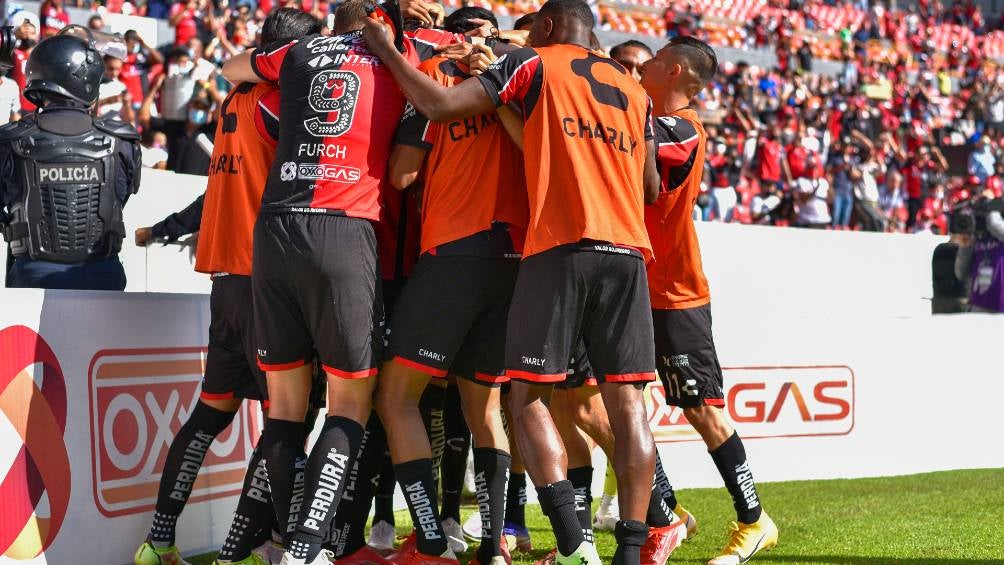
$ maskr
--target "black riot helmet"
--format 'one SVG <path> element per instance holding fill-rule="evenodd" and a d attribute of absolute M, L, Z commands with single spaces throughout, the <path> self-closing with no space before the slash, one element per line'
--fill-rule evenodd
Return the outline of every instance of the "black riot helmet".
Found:
<path fill-rule="evenodd" d="M 72 35 L 57 35 L 46 39 L 39 43 L 31 53 L 25 68 L 26 82 L 24 96 L 34 104 L 41 106 L 50 101 L 90 107 L 98 100 L 100 83 L 106 68 L 101 53 L 86 40 Z"/>

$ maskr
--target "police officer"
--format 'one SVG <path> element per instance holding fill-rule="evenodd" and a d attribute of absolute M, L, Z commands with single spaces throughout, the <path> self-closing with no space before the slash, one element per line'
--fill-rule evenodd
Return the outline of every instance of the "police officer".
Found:
<path fill-rule="evenodd" d="M 25 96 L 38 107 L 36 113 L 0 128 L 0 220 L 14 260 L 8 265 L 7 286 L 69 289 L 124 290 L 127 279 L 118 255 L 125 232 L 122 211 L 128 197 L 139 189 L 141 159 L 138 133 L 131 125 L 112 119 L 97 119 L 91 114 L 105 69 L 102 55 L 92 42 L 70 34 L 60 34 L 40 42 L 27 61 Z"/>

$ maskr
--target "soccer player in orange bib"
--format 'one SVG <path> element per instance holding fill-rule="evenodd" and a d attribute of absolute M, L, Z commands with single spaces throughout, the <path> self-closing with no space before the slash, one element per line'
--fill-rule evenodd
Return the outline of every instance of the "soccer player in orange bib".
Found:
<path fill-rule="evenodd" d="M 762 510 L 742 441 L 724 418 L 723 378 L 713 341 L 709 288 L 703 270 L 697 236 L 692 216 L 704 169 L 706 135 L 700 120 L 689 103 L 713 77 L 718 65 L 714 51 L 700 40 L 683 36 L 672 40 L 644 65 L 641 82 L 653 101 L 655 139 L 661 181 L 658 200 L 646 209 L 646 222 L 655 258 L 648 271 L 658 368 L 668 404 L 683 408 L 685 416 L 703 438 L 733 500 L 737 515 L 728 544 L 708 565 L 736 565 L 747 562 L 758 551 L 769 549 L 777 543 L 778 531 L 770 517 Z M 675 496 L 666 504 L 676 510 Z"/>

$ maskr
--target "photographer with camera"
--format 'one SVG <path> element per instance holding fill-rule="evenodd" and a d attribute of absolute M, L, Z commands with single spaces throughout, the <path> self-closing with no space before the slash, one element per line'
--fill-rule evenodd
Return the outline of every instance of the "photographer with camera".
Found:
<path fill-rule="evenodd" d="M 140 179 L 139 135 L 131 125 L 115 120 L 94 118 L 92 110 L 99 97 L 100 85 L 105 69 L 102 50 L 119 57 L 124 56 L 124 48 L 115 37 L 73 26 L 37 45 L 27 62 L 25 94 L 39 109 L 21 121 L 0 128 L 0 223 L 14 259 L 7 273 L 7 287 L 22 287 L 109 290 L 123 290 L 127 280 L 118 255 L 125 232 L 121 211 L 130 195 L 138 190 Z M 14 43 L 11 28 L 2 28 L 0 38 L 0 60 L 10 66 Z"/>
<path fill-rule="evenodd" d="M 1004 199 L 994 199 L 991 191 L 985 189 L 982 194 L 974 196 L 972 201 L 956 206 L 952 213 L 953 233 L 972 234 L 969 238 L 961 239 L 955 261 L 955 276 L 960 282 L 968 279 L 969 297 L 969 312 L 1004 312 L 1004 215 Z"/>

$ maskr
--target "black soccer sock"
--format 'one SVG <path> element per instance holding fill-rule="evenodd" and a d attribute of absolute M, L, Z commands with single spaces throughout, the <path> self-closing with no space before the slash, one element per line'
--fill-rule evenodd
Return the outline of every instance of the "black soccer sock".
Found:
<path fill-rule="evenodd" d="M 444 405 L 446 394 L 446 388 L 430 384 L 425 389 L 419 403 L 419 410 L 422 416 L 426 432 L 428 436 L 432 455 L 434 487 L 432 501 L 437 499 L 441 465 L 444 452 L 446 439 L 445 434 Z"/>
<path fill-rule="evenodd" d="M 150 540 L 157 546 L 164 547 L 174 545 L 176 520 L 183 510 L 191 493 L 207 452 L 217 436 L 231 423 L 236 413 L 223 411 L 211 407 L 199 401 L 196 405 L 189 418 L 176 435 L 169 449 L 161 478 L 153 523 L 150 532 Z"/>
<path fill-rule="evenodd" d="M 511 473 L 506 492 L 505 523 L 525 528 L 526 527 L 525 512 L 525 506 L 527 501 L 526 488 L 526 473 Z"/>
<path fill-rule="evenodd" d="M 241 493 L 228 535 L 219 553 L 219 560 L 234 562 L 249 557 L 253 549 L 266 541 L 270 536 L 274 511 L 268 481 L 268 475 L 260 446 L 255 450 L 249 463 Z"/>
<path fill-rule="evenodd" d="M 567 472 L 568 479 L 571 483 L 575 491 L 576 514 L 582 529 L 585 540 L 593 544 L 593 538 L 591 508 L 592 499 L 591 492 L 591 488 L 593 473 L 593 467 L 578 467 L 569 469 Z"/>
<path fill-rule="evenodd" d="M 313 561 L 321 551 L 321 545 L 328 533 L 349 475 L 357 457 L 364 432 L 363 426 L 351 419 L 340 416 L 328 416 L 307 461 L 304 507 L 289 550 L 293 557 Z"/>
<path fill-rule="evenodd" d="M 617 546 L 612 563 L 616 565 L 640 565 L 640 551 L 646 542 L 648 534 L 648 528 L 644 523 L 637 521 L 620 520 L 615 527 L 615 538 L 617 542 Z"/>
<path fill-rule="evenodd" d="M 511 456 L 506 452 L 492 448 L 475 448 L 473 454 L 478 505 L 482 523 L 482 532 L 480 545 L 477 552 L 479 562 L 487 565 L 494 556 L 501 555 L 501 546 L 506 486 L 509 469 L 511 465 Z"/>
<path fill-rule="evenodd" d="M 646 518 L 647 525 L 654 528 L 658 528 L 668 526 L 672 524 L 673 520 L 672 512 L 662 497 L 662 493 L 658 486 L 653 486 L 649 502 Z"/>
<path fill-rule="evenodd" d="M 274 419 L 267 419 L 259 444 L 264 458 L 279 532 L 287 546 L 298 522 L 303 501 L 305 471 L 307 459 L 303 450 L 303 423 Z"/>
<path fill-rule="evenodd" d="M 739 522 L 750 524 L 755 523 L 760 517 L 762 510 L 743 444 L 736 432 L 721 445 L 710 453 L 728 490 L 732 497 L 737 516 Z"/>
<path fill-rule="evenodd" d="M 435 493 L 431 459 L 418 459 L 395 465 L 395 472 L 408 505 L 416 532 L 417 549 L 420 553 L 440 557 L 447 549 L 446 536 L 442 528 L 435 499 Z"/>
<path fill-rule="evenodd" d="M 662 498 L 670 510 L 675 510 L 678 504 L 674 490 L 665 472 L 660 456 L 657 453 L 654 481 L 660 492 Z"/>
<path fill-rule="evenodd" d="M 383 520 L 391 525 L 395 525 L 395 519 L 393 505 L 393 500 L 396 484 L 396 478 L 392 461 L 389 452 L 385 452 L 383 459 L 377 486 L 374 504 L 374 509 L 373 524 Z"/>
<path fill-rule="evenodd" d="M 373 412 L 368 420 L 359 449 L 359 454 L 350 472 L 331 527 L 330 544 L 324 547 L 334 552 L 336 558 L 343 558 L 356 552 L 365 545 L 364 531 L 376 488 L 376 482 L 379 478 L 380 468 L 383 463 L 387 447 L 386 435 L 378 416 Z"/>
<path fill-rule="evenodd" d="M 441 515 L 443 519 L 451 518 L 459 523 L 461 500 L 471 439 L 470 432 L 463 415 L 458 386 L 449 386 L 446 390 L 444 408 L 445 447 L 440 468 L 442 487 L 442 504 Z"/>
<path fill-rule="evenodd" d="M 585 540 L 580 522 L 576 513 L 576 494 L 571 482 L 565 480 L 548 485 L 537 487 L 538 498 L 542 511 L 549 519 L 555 536 L 559 552 L 564 556 L 568 556 L 578 548 Z"/>

